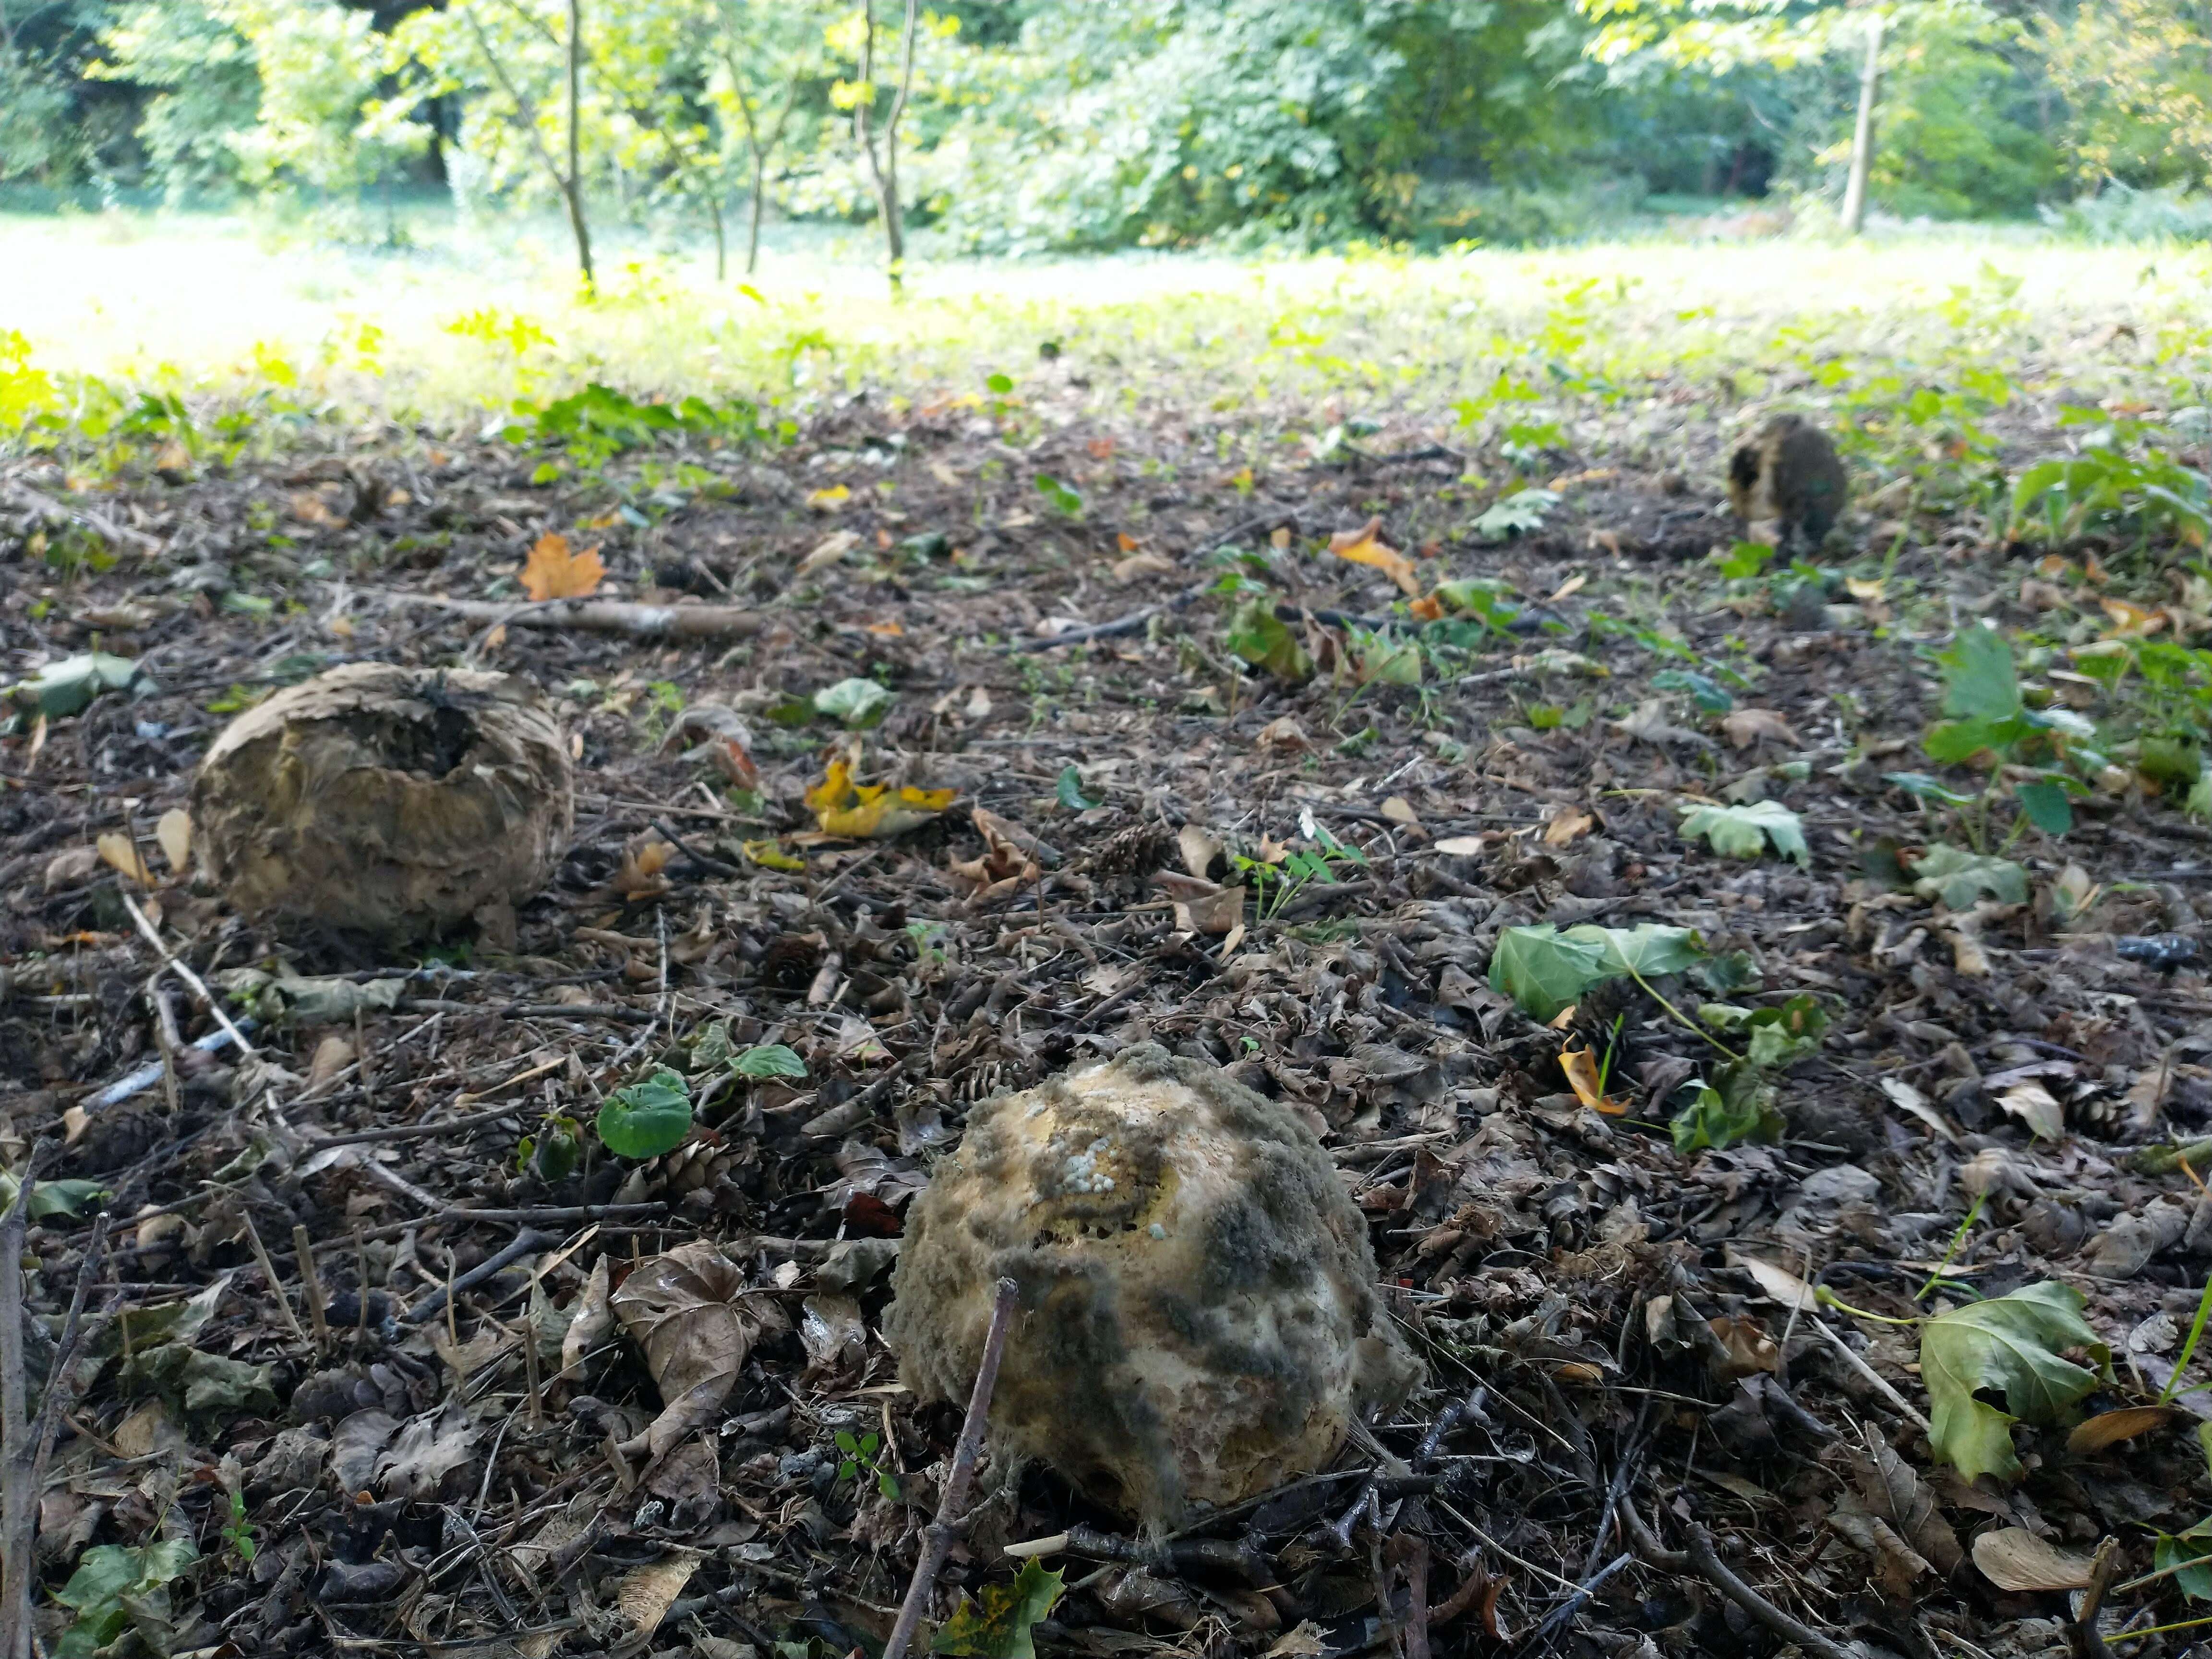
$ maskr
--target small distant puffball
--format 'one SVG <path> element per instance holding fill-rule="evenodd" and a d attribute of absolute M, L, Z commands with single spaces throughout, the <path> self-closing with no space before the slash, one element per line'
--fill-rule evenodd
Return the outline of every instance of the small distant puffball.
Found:
<path fill-rule="evenodd" d="M 1314 1134 L 1296 1115 L 1209 1067 L 1146 1043 L 1099 1064 L 974 1108 L 960 1151 L 940 1164 L 911 1212 L 884 1330 L 906 1383 L 924 1399 L 964 1403 L 981 1358 L 997 1279 L 1011 1276 L 1020 1288 L 989 1419 L 1001 1449 L 1045 1462 L 1097 1502 L 1163 1528 L 1198 1504 L 1226 1505 L 1328 1465 L 1357 1417 L 1401 1401 L 1419 1374 L 1379 1303 L 1367 1225 Z"/>

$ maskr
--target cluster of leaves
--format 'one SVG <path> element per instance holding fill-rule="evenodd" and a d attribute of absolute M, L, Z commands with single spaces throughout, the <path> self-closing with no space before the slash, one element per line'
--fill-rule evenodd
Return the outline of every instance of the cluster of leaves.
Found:
<path fill-rule="evenodd" d="M 2014 483 L 2011 506 L 2015 532 L 2039 536 L 2054 544 L 2068 544 L 2090 531 L 2142 544 L 2158 537 L 2203 548 L 2212 535 L 2212 479 L 2175 460 L 2144 421 L 2115 418 L 2099 410 L 2069 407 L 2062 410 L 2061 425 L 2088 428 L 2075 454 L 2042 460 L 2025 469 Z"/>
<path fill-rule="evenodd" d="M 655 1158 L 680 1146 L 690 1132 L 694 1115 L 694 1097 L 690 1079 L 672 1067 L 659 1065 L 644 1078 L 611 1092 L 602 1104 L 594 1124 L 600 1142 L 617 1157 L 641 1160 Z M 695 1073 L 709 1075 L 722 1071 L 749 1079 L 790 1079 L 803 1080 L 808 1075 L 804 1059 L 785 1044 L 732 1047 L 725 1022 L 710 1025 L 694 1045 L 690 1058 Z"/>
<path fill-rule="evenodd" d="M 539 406 L 519 400 L 501 434 L 507 441 L 519 445 L 562 447 L 574 466 L 595 469 L 618 454 L 649 445 L 667 435 L 680 434 L 727 443 L 757 443 L 769 435 L 757 406 L 738 398 L 717 405 L 694 395 L 668 402 L 639 401 L 611 386 L 593 381 L 578 392 Z M 560 469 L 550 461 L 540 465 L 538 482 L 550 482 Z"/>
<path fill-rule="evenodd" d="M 2106 763 L 2105 754 L 2091 746 L 2097 736 L 2095 725 L 2068 709 L 2033 709 L 2024 699 L 2011 644 L 1996 629 L 1977 624 L 1960 629 L 1953 648 L 1937 656 L 1945 671 L 1942 710 L 1946 718 L 1929 727 L 1922 739 L 1924 753 L 1939 763 L 1958 765 L 1984 760 L 2001 763 L 2014 780 L 2008 786 L 2023 820 L 2050 835 L 2063 835 L 2073 826 L 2071 797 L 2088 790 L 2074 768 L 2098 769 Z M 1916 771 L 1889 774 L 1887 779 L 1926 803 L 1962 809 L 1962 820 L 1977 848 L 1986 846 L 1991 799 L 2006 786 L 1995 782 L 1972 795 L 1955 791 L 1934 776 Z"/>

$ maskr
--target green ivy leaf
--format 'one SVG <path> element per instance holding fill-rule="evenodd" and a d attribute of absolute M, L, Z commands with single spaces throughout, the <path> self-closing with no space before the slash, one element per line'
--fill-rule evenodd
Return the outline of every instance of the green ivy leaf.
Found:
<path fill-rule="evenodd" d="M 1036 1659 L 1031 1632 L 1035 1625 L 1048 1616 L 1063 1592 L 1064 1580 L 1059 1571 L 1047 1571 L 1036 1559 L 1029 1559 L 1011 1584 L 987 1586 L 974 1601 L 964 1596 L 933 1641 L 933 1653 L 975 1659 Z"/>
<path fill-rule="evenodd" d="M 1705 959 L 1708 955 L 1700 935 L 1694 929 L 1645 922 L 1625 930 L 1585 923 L 1565 930 L 1567 938 L 1593 941 L 1600 946 L 1607 976 L 1635 975 L 1647 979 L 1682 971 Z"/>
<path fill-rule="evenodd" d="M 1929 774 L 1906 771 L 1884 775 L 1885 781 L 1905 790 L 1923 802 L 1932 802 L 1954 807 L 1971 805 L 1975 797 L 1956 792 Z"/>
<path fill-rule="evenodd" d="M 1922 898 L 1938 899 L 1951 911 L 1968 910 L 1984 893 L 2008 904 L 2026 902 L 2028 886 L 2026 871 L 2014 862 L 1942 844 L 1929 848 L 1919 859 L 1910 863 L 1916 878 L 1914 890 Z"/>
<path fill-rule="evenodd" d="M 1742 1024 L 1748 1036 L 1747 1059 L 1762 1070 L 1777 1070 L 1817 1051 L 1831 1022 L 1826 1008 L 1811 994 L 1799 992 L 1779 1005 L 1757 1010 Z"/>
<path fill-rule="evenodd" d="M 2161 1572 L 2174 1569 L 2185 1560 L 2204 1564 L 2182 1567 L 2173 1573 L 2174 1583 L 2189 1601 L 2212 1601 L 2212 1516 L 2177 1534 L 2159 1534 L 2154 1548 L 2154 1568 Z"/>
<path fill-rule="evenodd" d="M 1579 1000 L 1588 988 L 1611 975 L 1606 966 L 1606 953 L 1601 942 L 1574 938 L 1546 926 L 1511 927 L 1501 932 L 1490 963 L 1488 977 L 1492 988 L 1512 998 L 1523 1012 L 1538 1022 L 1547 1022 Z"/>
<path fill-rule="evenodd" d="M 2069 796 L 2063 786 L 2055 781 L 2043 781 L 2016 784 L 2014 790 L 2024 814 L 2039 830 L 2051 836 L 2063 836 L 2073 828 L 2074 818 Z"/>
<path fill-rule="evenodd" d="M 879 724 L 893 704 L 893 696 L 886 688 L 870 679 L 852 677 L 817 692 L 811 702 L 816 712 L 837 719 L 850 729 L 865 729 Z"/>
<path fill-rule="evenodd" d="M 1704 836 L 1714 852 L 1730 857 L 1756 859 L 1771 842 L 1775 851 L 1809 870 L 1810 853 L 1798 815 L 1777 802 L 1767 800 L 1743 805 L 1698 805 L 1690 807 L 1680 830 L 1686 841 Z"/>
<path fill-rule="evenodd" d="M 1084 504 L 1080 494 L 1052 475 L 1038 472 L 1034 480 L 1036 488 L 1060 513 L 1069 518 L 1078 518 L 1082 514 Z"/>
<path fill-rule="evenodd" d="M 1711 714 L 1723 714 L 1734 709 L 1735 701 L 1731 694 L 1706 675 L 1691 671 L 1669 669 L 1653 675 L 1650 683 L 1654 690 L 1686 692 L 1702 712 Z"/>
<path fill-rule="evenodd" d="M 1098 805 L 1100 802 L 1086 798 L 1083 792 L 1082 781 L 1078 767 L 1072 763 L 1057 776 L 1056 794 L 1060 805 L 1074 811 L 1088 811 Z"/>
<path fill-rule="evenodd" d="M 1286 681 L 1301 682 L 1310 678 L 1315 669 L 1312 659 L 1287 626 L 1273 615 L 1272 599 L 1263 594 L 1246 597 L 1230 617 L 1226 636 L 1227 647 L 1240 658 Z"/>
<path fill-rule="evenodd" d="M 189 1540 L 165 1540 L 140 1547 L 113 1545 L 97 1546 L 84 1551 L 70 1581 L 54 1594 L 54 1601 L 76 1611 L 78 1618 L 52 1649 L 56 1659 L 83 1659 L 120 1637 L 130 1619 L 125 1601 L 149 1596 L 181 1575 L 199 1559 L 196 1549 Z"/>
<path fill-rule="evenodd" d="M 1952 1310 L 1926 1322 L 1921 1331 L 1920 1363 L 1930 1403 L 1931 1444 L 1936 1455 L 1970 1480 L 1986 1473 L 2010 1481 L 2025 1473 L 2014 1451 L 2008 1430 L 2015 1420 L 2049 1425 L 2098 1386 L 2099 1374 L 2059 1357 L 2061 1349 L 2085 1348 L 2102 1364 L 2109 1361 L 2109 1349 L 2080 1316 L 2086 1299 L 2069 1286 L 2046 1281 Z M 1982 1389 L 2002 1392 L 2010 1414 L 1975 1397 Z"/>
<path fill-rule="evenodd" d="M 740 1053 L 730 1062 L 730 1069 L 739 1075 L 755 1079 L 789 1078 L 804 1080 L 809 1074 L 804 1060 L 793 1050 L 782 1043 L 751 1046 Z"/>
<path fill-rule="evenodd" d="M 1711 1082 L 1702 1085 L 1692 1102 L 1669 1122 L 1675 1151 L 1686 1156 L 1703 1149 L 1721 1150 L 1746 1140 L 1770 1144 L 1781 1140 L 1787 1123 L 1776 1104 L 1773 1088 L 1764 1079 L 1758 1066 L 1747 1060 L 1726 1062 L 1715 1069 Z"/>
<path fill-rule="evenodd" d="M 660 1066 L 645 1079 L 614 1092 L 601 1106 L 596 1122 L 598 1135 L 608 1150 L 619 1157 L 641 1160 L 659 1156 L 682 1143 L 692 1123 L 692 1108 L 688 1084 L 681 1073 Z"/>
<path fill-rule="evenodd" d="M 1952 718 L 2002 723 L 2021 714 L 2023 705 L 2011 647 L 2002 635 L 1986 625 L 1977 623 L 1960 629 L 1953 648 L 1936 656 L 1946 671 L 1942 712 Z"/>

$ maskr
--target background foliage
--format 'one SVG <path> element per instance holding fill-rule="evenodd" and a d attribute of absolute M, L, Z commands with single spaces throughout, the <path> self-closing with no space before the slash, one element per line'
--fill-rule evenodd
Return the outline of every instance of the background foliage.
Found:
<path fill-rule="evenodd" d="M 1766 198 L 1815 212 L 1838 192 L 1869 6 L 1808 0 L 947 0 L 923 13 L 902 178 L 911 220 L 945 248 L 1005 252 L 1247 240 L 1515 243 L 1559 238 L 1656 197 Z M 272 194 L 305 198 L 343 234 L 398 237 L 392 192 L 444 187 L 468 208 L 551 200 L 564 132 L 565 0 L 0 0 L 0 183 L 16 198 L 204 201 Z M 2143 191 L 2199 227 L 2189 201 L 2212 170 L 2212 0 L 1895 0 L 1881 8 L 1888 27 L 1875 204 L 1900 216 L 2061 216 L 2086 199 L 2139 213 Z M 855 105 L 889 106 L 897 54 L 879 49 L 871 84 L 859 82 L 860 7 L 812 0 L 585 0 L 582 144 L 588 192 L 603 213 L 673 216 L 715 232 L 760 189 L 781 214 L 855 220 L 873 209 L 849 118 Z M 878 0 L 878 27 L 897 26 L 897 0 Z"/>

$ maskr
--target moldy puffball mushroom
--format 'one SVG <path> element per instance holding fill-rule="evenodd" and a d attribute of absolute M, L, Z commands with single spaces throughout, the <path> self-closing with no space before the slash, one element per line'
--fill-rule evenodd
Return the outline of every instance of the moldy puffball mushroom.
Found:
<path fill-rule="evenodd" d="M 1205 1066 L 1146 1043 L 1103 1063 L 975 1107 L 959 1152 L 942 1164 L 911 1213 L 884 1328 L 904 1382 L 925 1400 L 963 1401 L 981 1355 L 996 1279 L 1012 1276 L 1021 1291 L 991 1412 L 993 1433 L 1006 1449 L 1043 1460 L 1096 1500 L 1159 1528 L 1174 1524 L 1194 1504 L 1225 1505 L 1328 1464 L 1358 1416 L 1401 1401 L 1419 1373 L 1379 1305 L 1367 1227 L 1315 1135 L 1294 1115 Z"/>
<path fill-rule="evenodd" d="M 191 788 L 193 836 L 204 868 L 243 914 L 396 936 L 444 930 L 488 908 L 527 899 L 548 881 L 574 828 L 573 773 L 568 746 L 555 718 L 529 682 L 509 675 L 364 663 L 341 666 L 276 694 L 231 722 L 206 754 Z"/>

